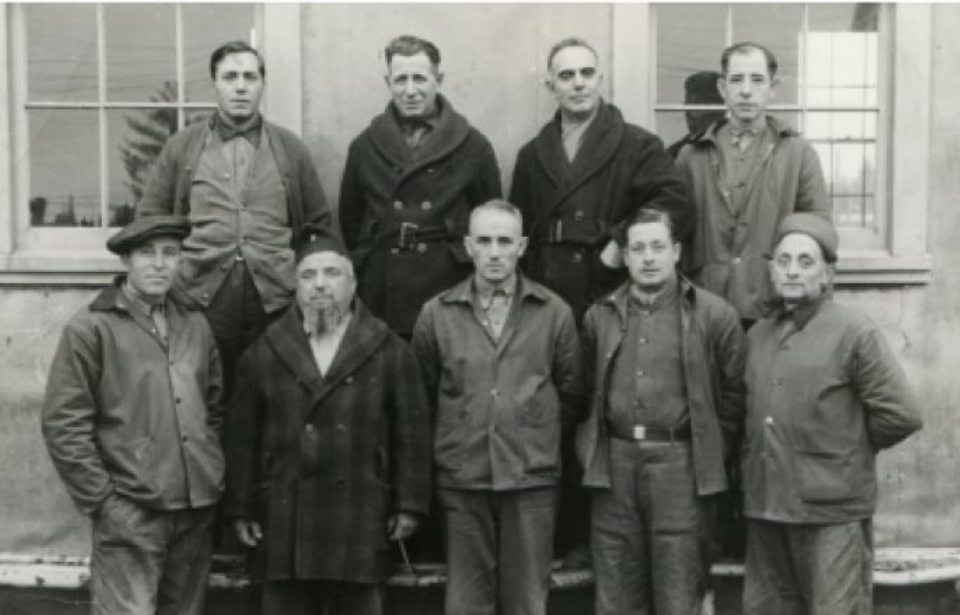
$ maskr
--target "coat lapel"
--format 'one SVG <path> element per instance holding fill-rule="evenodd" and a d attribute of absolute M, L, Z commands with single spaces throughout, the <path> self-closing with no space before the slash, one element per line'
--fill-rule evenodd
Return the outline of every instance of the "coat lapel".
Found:
<path fill-rule="evenodd" d="M 601 101 L 601 105 L 593 122 L 588 128 L 578 153 L 572 164 L 567 164 L 560 136 L 560 112 L 558 111 L 553 121 L 544 128 L 537 140 L 536 149 L 539 162 L 551 179 L 559 188 L 552 199 L 546 205 L 547 211 L 552 212 L 570 195 L 595 174 L 607 165 L 618 149 L 622 140 L 625 128 L 622 116 L 617 108 Z"/>
<path fill-rule="evenodd" d="M 298 309 L 293 303 L 276 323 L 267 330 L 267 340 L 277 357 L 293 375 L 296 382 L 309 389 L 312 395 L 322 386 L 322 379 L 318 369 L 305 332 L 303 328 L 303 320 Z"/>

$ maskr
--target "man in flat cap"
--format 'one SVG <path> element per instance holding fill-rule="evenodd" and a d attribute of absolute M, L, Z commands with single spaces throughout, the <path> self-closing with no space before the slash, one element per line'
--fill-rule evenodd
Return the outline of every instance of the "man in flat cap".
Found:
<path fill-rule="evenodd" d="M 137 220 L 109 239 L 106 247 L 120 256 L 127 271 L 67 323 L 50 369 L 42 417 L 43 436 L 55 466 L 79 509 L 91 517 L 93 528 L 91 567 L 92 613 L 106 615 L 155 613 L 203 614 L 211 552 L 214 511 L 223 489 L 224 459 L 220 448 L 222 369 L 214 337 L 203 315 L 184 306 L 168 293 L 181 261 L 181 243 L 191 230 L 188 219 L 177 216 L 158 216 Z"/>
<path fill-rule="evenodd" d="M 350 145 L 341 186 L 339 218 L 347 246 L 352 252 L 358 275 L 358 294 L 374 313 L 396 331 L 408 339 L 422 305 L 431 297 L 470 274 L 470 259 L 461 243 L 466 232 L 471 208 L 501 195 L 500 172 L 491 143 L 440 93 L 443 80 L 440 51 L 432 42 L 410 35 L 402 35 L 389 42 L 384 51 L 386 66 L 385 82 L 392 97 L 386 108 Z"/>
<path fill-rule="evenodd" d="M 223 513 L 242 543 L 251 549 L 250 575 L 262 584 L 262 613 L 291 615 L 314 613 L 380 615 L 383 611 L 383 582 L 391 569 L 387 541 L 401 541 L 412 534 L 428 511 L 431 471 L 429 413 L 418 368 L 405 342 L 354 298 L 356 282 L 351 263 L 338 239 L 321 233 L 310 238 L 297 253 L 297 299 L 240 358 L 226 427 L 227 487 Z"/>
<path fill-rule="evenodd" d="M 235 363 L 243 351 L 290 302 L 294 293 L 294 252 L 305 233 L 329 227 L 331 217 L 313 160 L 303 141 L 292 132 L 263 118 L 259 110 L 266 74 L 262 56 L 254 47 L 239 41 L 222 45 L 211 54 L 209 67 L 217 108 L 207 121 L 192 123 L 168 140 L 158 158 L 136 213 L 137 217 L 174 213 L 189 217 L 192 233 L 184 240 L 183 263 L 174 281 L 174 288 L 200 304 L 214 331 L 223 361 L 227 392 L 231 389 Z"/>
<path fill-rule="evenodd" d="M 777 298 L 770 313 L 749 330 L 746 374 L 748 407 L 742 461 L 745 515 L 748 521 L 744 614 L 757 615 L 774 613 L 867 614 L 872 612 L 873 517 L 877 500 L 876 454 L 894 445 L 921 427 L 916 402 L 904 373 L 879 328 L 865 316 L 832 302 L 830 295 L 839 239 L 831 223 L 816 215 L 805 213 L 786 216 L 777 231 L 769 272 Z"/>

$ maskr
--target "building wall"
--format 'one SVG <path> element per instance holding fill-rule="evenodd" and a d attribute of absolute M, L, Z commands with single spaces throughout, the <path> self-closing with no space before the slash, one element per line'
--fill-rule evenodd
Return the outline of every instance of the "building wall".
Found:
<path fill-rule="evenodd" d="M 327 192 L 335 203 L 347 145 L 386 104 L 389 94 L 382 80 L 382 47 L 393 36 L 407 31 L 435 41 L 443 52 L 444 93 L 495 145 L 507 189 L 517 149 L 549 118 L 554 108 L 541 83 L 548 48 L 559 38 L 576 33 L 596 43 L 605 67 L 612 63 L 613 12 L 609 6 L 489 5 L 407 5 L 301 5 L 299 22 L 302 41 L 302 132 L 318 163 Z M 960 431 L 954 427 L 955 401 L 960 395 L 960 276 L 953 275 L 951 266 L 960 261 L 960 244 L 955 235 L 960 226 L 960 124 L 956 112 L 956 93 L 960 91 L 960 46 L 954 33 L 960 30 L 960 6 L 934 6 L 931 125 L 914 127 L 931 133 L 929 225 L 929 250 L 933 258 L 932 282 L 925 286 L 840 289 L 837 300 L 866 311 L 880 324 L 916 386 L 926 424 L 924 431 L 880 457 L 881 503 L 876 522 L 878 545 L 949 546 L 960 544 L 960 527 L 956 523 L 960 491 L 953 460 L 960 445 Z M 76 513 L 53 472 L 39 436 L 39 417 L 46 371 L 64 321 L 93 297 L 93 289 L 56 286 L 0 286 L 0 484 L 0 551 L 31 553 L 85 553 L 89 547 L 85 521 Z M 618 85 L 608 78 L 607 93 L 615 96 Z M 911 87 L 908 75 L 894 87 Z"/>

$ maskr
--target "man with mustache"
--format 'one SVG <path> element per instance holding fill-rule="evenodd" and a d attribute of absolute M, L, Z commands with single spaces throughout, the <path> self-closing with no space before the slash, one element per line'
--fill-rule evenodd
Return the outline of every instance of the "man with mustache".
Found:
<path fill-rule="evenodd" d="M 223 492 L 224 461 L 220 444 L 222 375 L 216 342 L 204 316 L 168 292 L 181 260 L 181 243 L 191 230 L 188 219 L 178 216 L 158 216 L 136 220 L 108 240 L 107 248 L 120 256 L 127 271 L 66 325 L 50 369 L 42 418 L 43 433 L 51 459 L 79 509 L 91 517 L 93 533 L 90 588 L 94 615 L 161 613 L 203 614 L 210 565 L 215 505 Z"/>
<path fill-rule="evenodd" d="M 184 244 L 183 262 L 173 288 L 201 306 L 217 338 L 229 392 L 236 361 L 242 352 L 289 303 L 294 293 L 294 252 L 305 231 L 324 229 L 330 225 L 330 213 L 311 156 L 302 141 L 290 131 L 262 118 L 259 108 L 267 76 L 261 53 L 244 42 L 231 42 L 218 47 L 211 56 L 209 67 L 217 108 L 207 121 L 192 123 L 168 140 L 160 154 L 136 212 L 137 218 L 173 212 L 189 217 L 192 229 Z"/>
<path fill-rule="evenodd" d="M 392 40 L 384 50 L 387 71 L 384 80 L 392 97 L 385 110 L 351 143 L 341 185 L 339 216 L 343 236 L 357 266 L 358 294 L 374 313 L 402 336 L 409 338 L 420 309 L 429 298 L 463 278 L 470 272 L 470 259 L 462 247 L 471 208 L 501 195 L 500 172 L 491 143 L 439 92 L 444 80 L 439 49 L 432 42 L 405 34 Z"/>
<path fill-rule="evenodd" d="M 227 486 L 223 515 L 232 525 L 240 542 L 250 548 L 250 574 L 261 585 L 262 613 L 380 615 L 383 611 L 383 582 L 391 570 L 388 541 L 402 541 L 412 534 L 428 511 L 431 475 L 429 414 L 417 363 L 405 342 L 354 298 L 356 282 L 352 266 L 338 237 L 315 233 L 298 250 L 296 302 L 247 350 L 238 363 L 236 388 L 231 400 L 226 429 Z"/>
<path fill-rule="evenodd" d="M 412 342 L 423 371 L 435 425 L 434 454 L 439 500 L 447 526 L 446 615 L 544 615 L 546 608 L 556 511 L 559 494 L 561 433 L 575 424 L 583 401 L 579 342 L 571 309 L 555 294 L 517 272 L 517 263 L 527 245 L 518 208 L 504 201 L 493 200 L 472 210 L 466 245 L 476 272 L 428 302 L 417 321 Z"/>
<path fill-rule="evenodd" d="M 583 484 L 590 491 L 592 500 L 591 544 L 595 583 L 597 615 L 636 613 L 683 615 L 699 613 L 715 552 L 713 518 L 716 495 L 728 489 L 723 461 L 738 440 L 744 409 L 744 339 L 736 313 L 724 300 L 678 276 L 676 269 L 682 250 L 665 211 L 646 207 L 629 219 L 619 240 L 631 279 L 592 306 L 584 317 L 584 357 L 591 411 L 577 431 L 577 451 L 584 470 Z"/>
<path fill-rule="evenodd" d="M 727 48 L 721 56 L 721 74 L 716 85 L 727 106 L 729 119 L 719 119 L 680 151 L 677 162 L 685 172 L 697 205 L 697 227 L 691 244 L 684 254 L 683 269 L 694 282 L 724 298 L 736 308 L 744 325 L 748 326 L 761 316 L 764 302 L 773 296 L 764 258 L 769 253 L 778 223 L 791 212 L 810 212 L 831 221 L 832 204 L 827 194 L 819 159 L 811 144 L 784 123 L 768 114 L 768 108 L 774 99 L 779 81 L 777 75 L 778 63 L 772 52 L 757 43 L 743 42 Z"/>

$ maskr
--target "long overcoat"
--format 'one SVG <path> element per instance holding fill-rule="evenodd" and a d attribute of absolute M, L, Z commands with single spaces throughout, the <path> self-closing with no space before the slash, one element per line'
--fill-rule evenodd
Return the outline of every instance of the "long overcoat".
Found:
<path fill-rule="evenodd" d="M 334 580 L 371 583 L 382 581 L 387 571 L 386 518 L 397 511 L 426 515 L 430 496 L 431 440 L 427 406 L 418 367 L 406 344 L 356 301 L 353 317 L 326 375 L 321 377 L 306 336 L 299 308 L 293 305 L 241 357 L 226 426 L 227 486 L 225 517 L 260 521 L 266 536 L 250 558 L 253 578 Z"/>
<path fill-rule="evenodd" d="M 572 163 L 567 162 L 561 138 L 559 113 L 519 152 L 509 199 L 523 211 L 525 232 L 531 241 L 524 260 L 525 271 L 533 278 L 559 294 L 573 309 L 578 322 L 592 302 L 609 292 L 626 280 L 626 269 L 608 269 L 598 258 L 603 247 L 620 232 L 629 216 L 645 205 L 656 205 L 671 214 L 677 239 L 682 241 L 692 233 L 695 224 L 694 207 L 682 175 L 664 149 L 660 139 L 642 128 L 625 122 L 620 111 L 613 105 L 602 103 L 595 118 L 587 130 L 578 154 Z"/>
<path fill-rule="evenodd" d="M 344 239 L 352 254 L 358 277 L 358 294 L 374 314 L 386 321 L 393 330 L 409 335 L 422 306 L 428 299 L 468 276 L 472 266 L 462 241 L 468 229 L 470 211 L 475 206 L 502 195 L 499 169 L 491 143 L 442 97 L 438 96 L 440 112 L 436 126 L 416 150 L 408 146 L 391 103 L 351 144 L 341 186 L 339 217 Z"/>

